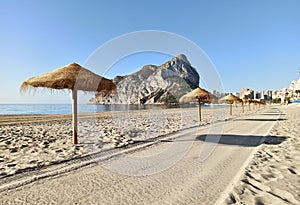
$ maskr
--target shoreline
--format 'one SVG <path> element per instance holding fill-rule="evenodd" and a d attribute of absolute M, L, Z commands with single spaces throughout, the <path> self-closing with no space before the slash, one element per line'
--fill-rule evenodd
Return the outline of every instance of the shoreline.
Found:
<path fill-rule="evenodd" d="M 195 108 L 199 106 L 196 104 L 185 104 L 173 106 L 173 105 L 148 104 L 147 105 L 125 104 L 100 105 L 99 103 L 99 106 L 104 106 L 109 108 L 113 108 L 114 109 L 100 110 L 95 110 L 95 109 L 87 111 L 80 111 L 80 108 L 78 114 L 85 114 L 100 113 L 113 112 L 132 111 L 136 110 L 138 111 L 156 109 L 154 108 L 167 109 L 182 109 Z M 69 110 L 65 113 L 33 113 L 22 113 L 4 114 L 0 112 L 0 117 L 3 116 L 32 116 L 37 115 L 35 116 L 46 115 L 72 115 L 71 111 L 71 104 L 16 104 L 16 105 L 27 106 L 25 105 L 36 106 L 66 106 L 66 105 L 70 107 L 69 109 L 63 108 L 67 110 Z M 206 104 L 201 106 L 204 109 L 215 109 L 228 107 L 228 105 L 224 104 Z M 92 104 L 78 104 L 78 108 L 80 105 L 87 106 L 95 106 Z M 8 105 L 13 105 L 15 104 L 7 104 Z M 2 104 L 2 105 L 6 105 L 6 104 Z"/>
<path fill-rule="evenodd" d="M 6 122 L 12 125 L 22 123 L 22 124 L 30 122 L 42 122 L 58 120 L 67 120 L 72 118 L 72 114 L 0 114 L 0 127 L 1 125 L 5 125 Z M 148 112 L 156 109 L 139 109 L 141 110 L 135 109 L 137 110 L 133 109 L 132 110 L 128 109 L 128 110 L 105 111 L 103 112 L 92 112 L 78 113 L 78 118 L 82 118 L 95 117 L 93 116 L 99 117 L 104 116 L 111 115 L 115 113 L 122 114 L 126 114 L 129 112 Z M 178 111 L 182 110 L 195 109 L 198 107 L 184 107 L 180 108 L 161 108 L 162 111 L 163 110 Z M 202 107 L 202 109 L 217 110 L 226 109 L 227 107 L 224 108 L 220 107 Z M 238 111 L 242 110 L 238 107 Z M 160 108 L 161 107 L 154 107 L 156 108 Z M 249 111 L 244 111 L 246 112 L 244 113 L 249 112 Z"/>

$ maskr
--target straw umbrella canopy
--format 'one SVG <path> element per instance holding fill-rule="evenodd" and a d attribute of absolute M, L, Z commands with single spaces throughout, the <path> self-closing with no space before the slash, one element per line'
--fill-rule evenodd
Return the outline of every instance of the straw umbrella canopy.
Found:
<path fill-rule="evenodd" d="M 31 78 L 23 82 L 21 86 L 21 92 L 29 90 L 33 88 L 45 88 L 62 90 L 67 89 L 72 91 L 72 121 L 73 139 L 73 143 L 76 144 L 78 143 L 77 134 L 77 91 L 79 90 L 87 92 L 102 92 L 109 93 L 116 88 L 115 84 L 110 80 L 100 76 L 84 68 L 76 63 L 73 63 L 57 69 L 53 71 Z"/>
<path fill-rule="evenodd" d="M 228 95 L 224 97 L 219 100 L 220 103 L 225 103 L 223 102 L 230 104 L 230 115 L 232 115 L 232 107 L 233 103 L 240 102 L 242 102 L 242 100 L 236 96 L 231 93 L 229 94 Z"/>
<path fill-rule="evenodd" d="M 251 111 L 250 105 L 253 101 L 253 99 L 251 99 L 243 98 L 243 100 L 242 98 L 243 102 L 248 104 L 248 111 Z"/>
<path fill-rule="evenodd" d="M 192 102 L 196 100 L 198 101 L 198 106 L 199 122 L 201 122 L 201 102 L 209 102 L 210 100 L 210 93 L 207 91 L 199 87 L 188 93 L 180 98 L 179 101 L 181 103 L 185 103 Z"/>

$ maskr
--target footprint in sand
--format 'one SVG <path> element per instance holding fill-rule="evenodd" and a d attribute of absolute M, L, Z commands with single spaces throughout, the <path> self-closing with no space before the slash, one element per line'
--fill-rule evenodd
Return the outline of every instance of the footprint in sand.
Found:
<path fill-rule="evenodd" d="M 265 181 L 261 174 L 258 173 L 254 171 L 255 172 L 251 172 L 247 171 L 246 174 L 246 176 L 250 176 L 249 177 L 254 179 L 255 180 L 259 182 L 261 182 Z"/>
<path fill-rule="evenodd" d="M 257 181 L 256 180 L 249 177 L 245 177 L 247 178 L 243 181 L 246 183 L 257 189 L 259 189 L 259 190 L 267 192 L 271 190 L 270 187 Z"/>
<path fill-rule="evenodd" d="M 287 191 L 279 189 L 275 189 L 271 191 L 270 192 L 270 193 L 276 196 L 285 201 L 292 202 L 290 203 L 296 204 L 300 204 L 300 202 L 299 201 L 295 199 L 293 195 Z"/>
<path fill-rule="evenodd" d="M 285 170 L 280 166 L 279 166 L 275 168 L 273 167 L 274 168 L 269 168 L 267 172 L 266 173 L 272 174 L 274 176 L 278 179 L 282 179 L 285 177 L 281 174 L 283 173 L 279 170 Z M 286 166 L 285 169 L 287 168 Z"/>
<path fill-rule="evenodd" d="M 273 174 L 268 173 L 266 174 L 261 174 L 261 175 L 265 180 L 266 181 L 276 181 L 278 178 L 278 176 L 276 176 Z"/>
<path fill-rule="evenodd" d="M 298 167 L 297 167 L 292 166 L 288 168 L 288 170 L 291 174 L 300 175 L 300 168 Z"/>
<path fill-rule="evenodd" d="M 280 205 L 287 204 L 285 203 L 280 199 L 276 197 L 269 194 L 263 194 L 265 195 L 256 196 L 255 199 L 255 205 Z"/>

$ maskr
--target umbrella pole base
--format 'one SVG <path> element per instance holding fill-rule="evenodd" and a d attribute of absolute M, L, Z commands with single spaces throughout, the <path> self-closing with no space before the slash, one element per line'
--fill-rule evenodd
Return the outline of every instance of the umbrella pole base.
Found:
<path fill-rule="evenodd" d="M 72 131 L 73 131 L 72 135 L 73 139 L 72 140 L 73 144 L 78 144 L 77 129 L 78 118 L 77 111 L 77 92 L 78 91 L 74 90 L 72 92 Z"/>
<path fill-rule="evenodd" d="M 198 108 L 199 122 L 199 127 L 201 124 L 201 120 L 202 122 L 201 115 L 201 102 L 199 98 L 198 100 Z"/>

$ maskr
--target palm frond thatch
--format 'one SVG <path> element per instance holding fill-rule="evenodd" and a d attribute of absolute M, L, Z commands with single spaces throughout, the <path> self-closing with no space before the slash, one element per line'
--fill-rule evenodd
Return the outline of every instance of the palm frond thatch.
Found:
<path fill-rule="evenodd" d="M 224 97 L 219 100 L 220 103 L 225 103 L 223 102 L 231 104 L 236 103 L 243 102 L 241 99 L 231 93 L 229 94 L 228 95 Z"/>
<path fill-rule="evenodd" d="M 181 97 L 179 100 L 180 103 L 185 103 L 192 102 L 196 100 L 199 100 L 203 102 L 203 101 L 208 102 L 210 101 L 210 93 L 207 91 L 201 88 L 197 88 L 192 91 Z"/>
<path fill-rule="evenodd" d="M 53 71 L 31 78 L 23 82 L 21 86 L 21 92 L 24 92 L 33 88 L 37 88 L 42 87 L 40 88 L 58 89 L 62 89 L 79 90 L 91 92 L 109 92 L 115 89 L 115 84 L 110 80 L 100 76 L 88 70 L 81 66 L 76 63 L 73 63 L 57 69 Z"/>
<path fill-rule="evenodd" d="M 104 92 L 108 93 L 115 89 L 116 87 L 112 81 L 98 75 L 84 68 L 76 63 L 71 63 L 71 64 L 39 76 L 33 77 L 23 82 L 20 89 L 22 93 L 33 88 L 45 88 L 61 90 L 67 89 L 72 90 L 72 129 L 73 143 L 76 144 L 78 143 L 77 134 L 77 91 L 79 90 L 87 92 Z"/>

